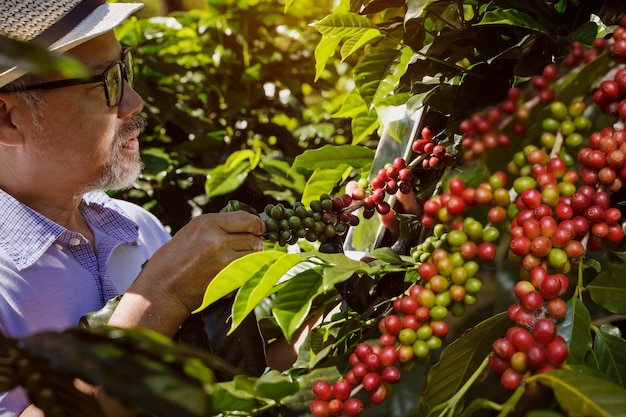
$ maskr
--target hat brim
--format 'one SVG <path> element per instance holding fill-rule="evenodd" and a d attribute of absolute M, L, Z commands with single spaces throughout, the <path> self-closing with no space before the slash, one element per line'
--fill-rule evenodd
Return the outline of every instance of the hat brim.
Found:
<path fill-rule="evenodd" d="M 112 30 L 119 25 L 132 14 L 144 6 L 142 3 L 107 3 L 98 7 L 77 26 L 72 30 L 48 48 L 52 51 L 64 52 L 73 48 L 87 41 Z M 5 71 L 0 74 L 0 87 L 4 86 L 26 74 L 27 70 L 22 70 L 18 67 L 14 67 Z"/>

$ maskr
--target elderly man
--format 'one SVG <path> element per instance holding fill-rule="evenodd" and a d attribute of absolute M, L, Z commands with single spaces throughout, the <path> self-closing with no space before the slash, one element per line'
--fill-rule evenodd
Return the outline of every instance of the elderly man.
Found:
<path fill-rule="evenodd" d="M 199 215 L 172 238 L 155 218 L 140 207 L 107 197 L 105 190 L 130 187 L 140 172 L 138 135 L 145 122 L 138 115 L 144 105 L 142 99 L 133 89 L 132 51 L 122 48 L 111 30 L 143 5 L 139 4 L 105 4 L 103 0 L 3 0 L 0 4 L 0 35 L 24 41 L 33 41 L 50 49 L 65 53 L 81 61 L 92 76 L 66 80 L 56 73 L 37 78 L 18 67 L 0 69 L 0 331 L 13 338 L 47 330 L 60 330 L 76 325 L 83 314 L 100 309 L 109 299 L 119 294 L 123 296 L 109 323 L 121 327 L 146 327 L 172 337 L 180 325 L 200 304 L 207 284 L 223 267 L 236 258 L 262 248 L 263 222 L 257 217 L 243 212 Z M 42 412 L 30 404 L 21 389 L 0 395 L 0 416 L 41 416 Z"/>

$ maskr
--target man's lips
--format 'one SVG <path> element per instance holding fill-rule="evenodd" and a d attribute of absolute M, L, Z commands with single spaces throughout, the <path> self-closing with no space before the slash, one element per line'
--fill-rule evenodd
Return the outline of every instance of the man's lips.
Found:
<path fill-rule="evenodd" d="M 125 141 L 122 145 L 123 150 L 124 149 L 131 150 L 138 150 L 139 148 L 139 141 L 137 137 L 138 136 L 133 136 Z"/>

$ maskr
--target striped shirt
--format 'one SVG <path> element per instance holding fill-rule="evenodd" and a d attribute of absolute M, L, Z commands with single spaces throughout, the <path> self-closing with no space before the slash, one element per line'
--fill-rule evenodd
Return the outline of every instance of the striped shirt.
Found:
<path fill-rule="evenodd" d="M 66 229 L 19 202 L 0 189 L 0 333 L 17 338 L 41 331 L 59 331 L 76 325 L 83 314 L 101 309 L 108 300 L 126 291 L 139 273 L 144 262 L 161 246 L 170 239 L 170 235 L 157 219 L 147 211 L 129 202 L 112 199 L 104 192 L 86 194 L 78 208 L 94 232 L 95 247 L 80 234 Z M 28 403 L 24 395 L 15 390 L 7 394 L 0 394 L 0 417 L 17 415 Z"/>

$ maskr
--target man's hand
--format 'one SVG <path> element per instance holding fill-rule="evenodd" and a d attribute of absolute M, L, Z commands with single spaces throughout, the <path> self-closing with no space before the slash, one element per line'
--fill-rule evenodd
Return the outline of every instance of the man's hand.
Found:
<path fill-rule="evenodd" d="M 175 235 L 172 240 L 159 249 L 147 263 L 142 272 L 124 296 L 109 321 L 110 325 L 122 327 L 147 327 L 172 337 L 178 327 L 201 303 L 207 286 L 217 273 L 234 260 L 245 255 L 263 249 L 263 242 L 260 236 L 265 232 L 265 224 L 259 217 L 252 214 L 240 211 L 234 212 L 202 215 L 195 218 Z"/>

